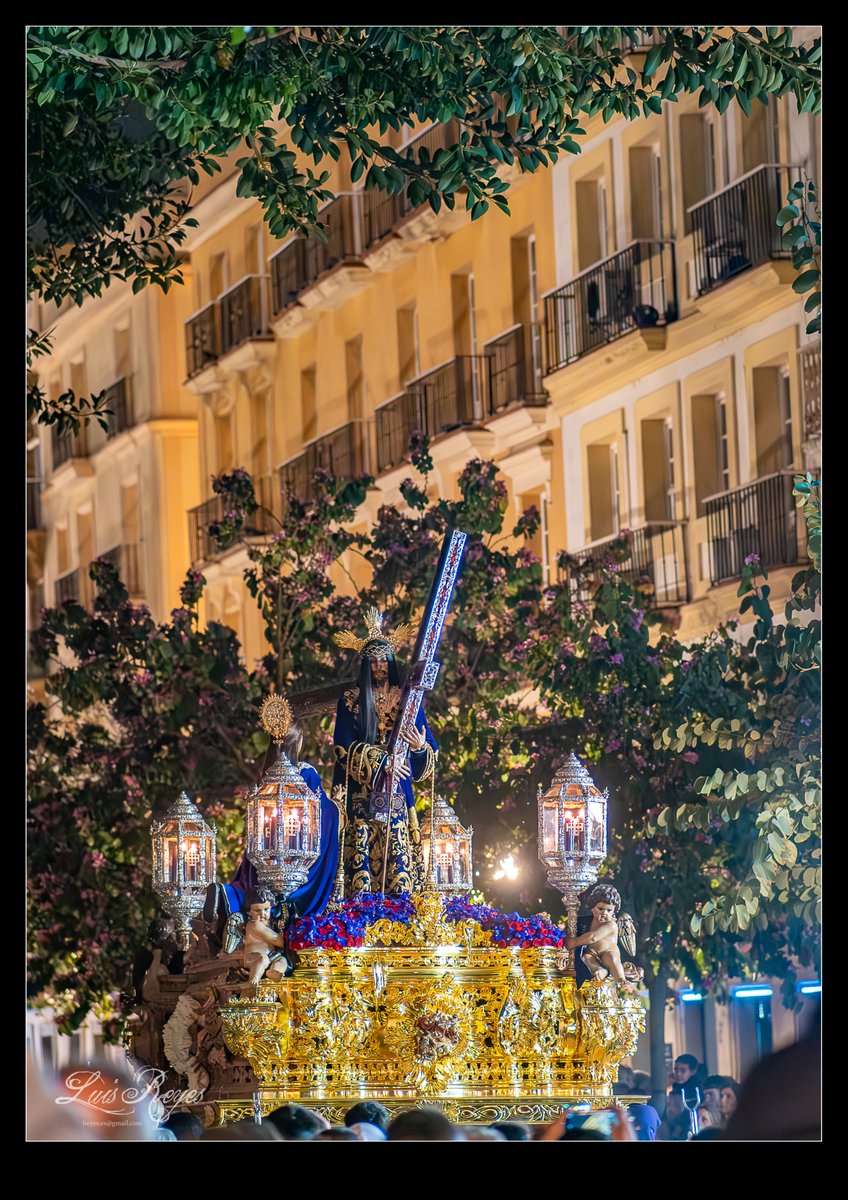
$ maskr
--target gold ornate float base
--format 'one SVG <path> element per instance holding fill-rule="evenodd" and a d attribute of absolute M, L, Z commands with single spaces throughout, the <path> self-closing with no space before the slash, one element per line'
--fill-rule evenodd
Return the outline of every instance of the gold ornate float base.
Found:
<path fill-rule="evenodd" d="M 359 949 L 301 951 L 295 973 L 284 981 L 234 989 L 219 1009 L 225 1044 L 234 1056 L 247 1059 L 259 1084 L 259 1100 L 263 1115 L 290 1101 L 315 1108 L 337 1124 L 357 1100 L 377 1099 L 393 1112 L 433 1103 L 458 1123 L 489 1122 L 511 1118 L 534 1122 L 549 1121 L 577 1099 L 599 1107 L 608 1102 L 621 1058 L 633 1054 L 646 1020 L 640 999 L 607 983 L 586 983 L 578 991 L 573 974 L 561 972 L 554 948 L 503 949 L 488 945 L 491 936 L 474 922 L 444 922 L 439 895 L 414 896 L 419 916 L 410 926 L 380 921 L 368 930 L 367 944 Z M 215 1100 L 220 1122 L 242 1119 L 254 1111 L 251 1100 L 243 1096 Z"/>

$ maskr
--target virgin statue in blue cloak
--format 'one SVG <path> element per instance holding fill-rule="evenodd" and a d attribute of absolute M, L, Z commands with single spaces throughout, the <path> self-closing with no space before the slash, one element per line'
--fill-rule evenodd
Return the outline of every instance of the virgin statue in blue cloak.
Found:
<path fill-rule="evenodd" d="M 403 669 L 395 658 L 395 648 L 407 635 L 408 627 L 400 627 L 388 636 L 382 632 L 382 616 L 373 608 L 366 616 L 368 637 L 360 639 L 347 632 L 335 636 L 340 645 L 360 651 L 360 663 L 356 686 L 346 691 L 338 701 L 334 733 L 335 765 L 332 789 L 342 786 L 346 799 L 348 823 L 345 833 L 345 874 L 347 895 L 362 891 L 381 892 L 388 825 L 389 847 L 385 892 L 389 894 L 418 892 L 424 885 L 423 853 L 411 782 L 421 782 L 433 778 L 438 748 L 422 712 L 418 715 L 415 737 L 405 738 L 410 748 L 409 762 L 400 768 L 397 795 L 388 821 L 369 818 L 369 796 L 377 774 L 386 761 L 386 746 L 394 724 L 402 692 Z"/>

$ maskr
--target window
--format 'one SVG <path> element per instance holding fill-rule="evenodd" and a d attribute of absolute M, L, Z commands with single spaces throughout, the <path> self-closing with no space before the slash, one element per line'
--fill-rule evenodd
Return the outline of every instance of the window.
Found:
<path fill-rule="evenodd" d="M 596 541 L 602 538 L 615 535 L 619 529 L 619 504 L 618 463 L 617 445 L 608 443 L 600 443 L 587 447 L 589 482 L 590 517 L 590 541 Z"/>
<path fill-rule="evenodd" d="M 451 276 L 451 296 L 455 355 L 470 355 L 475 353 L 476 337 L 476 323 L 474 311 L 474 298 L 473 275 L 469 272 L 460 272 Z"/>
<path fill-rule="evenodd" d="M 300 381 L 301 386 L 302 439 L 305 443 L 317 436 L 316 372 L 316 368 L 313 364 L 301 371 Z"/>
<path fill-rule="evenodd" d="M 363 339 L 361 334 L 345 342 L 346 391 L 347 397 L 348 421 L 360 420 L 364 415 Z"/>
<path fill-rule="evenodd" d="M 687 234 L 692 231 L 692 218 L 687 209 L 709 196 L 715 191 L 715 152 L 714 129 L 711 119 L 701 113 L 681 115 L 679 123 L 681 173 L 684 215 L 684 229 Z"/>
<path fill-rule="evenodd" d="M 698 517 L 705 515 L 704 499 L 730 489 L 730 474 L 728 424 L 726 402 L 723 394 L 696 396 L 692 398 L 692 431 L 695 474 L 695 487 Z"/>
<path fill-rule="evenodd" d="M 210 283 L 210 300 L 216 299 L 228 289 L 228 264 L 226 251 L 215 255 L 211 258 L 209 271 Z"/>
<path fill-rule="evenodd" d="M 524 334 L 522 352 L 530 368 L 527 382 L 531 392 L 541 391 L 541 331 L 538 319 L 538 289 L 535 235 L 529 234 L 511 239 L 512 323 L 523 325 Z"/>
<path fill-rule="evenodd" d="M 757 457 L 757 475 L 761 478 L 792 466 L 793 456 L 792 419 L 788 368 L 784 365 L 753 368 L 753 387 L 755 438 Z"/>
<path fill-rule="evenodd" d="M 69 533 L 67 525 L 56 525 L 56 532 L 57 558 L 57 575 L 62 576 L 70 570 L 70 562 Z"/>
<path fill-rule="evenodd" d="M 218 473 L 231 470 L 235 466 L 231 416 L 215 416 L 215 423 L 217 450 Z"/>
<path fill-rule="evenodd" d="M 631 147 L 629 151 L 631 219 L 631 235 L 633 239 L 659 240 L 662 236 L 661 161 L 658 149 L 653 145 Z"/>
<path fill-rule="evenodd" d="M 672 520 L 675 514 L 675 472 L 673 445 L 673 433 L 671 417 L 661 417 L 641 421 L 641 427 L 644 512 L 646 522 Z"/>
<path fill-rule="evenodd" d="M 764 164 L 779 161 L 778 103 L 771 99 L 764 105 L 758 99 L 752 103 L 750 115 L 746 118 L 741 116 L 742 132 L 742 169 L 744 173 Z"/>
<path fill-rule="evenodd" d="M 114 381 L 127 378 L 132 374 L 132 364 L 131 335 L 129 324 L 114 330 L 113 339 L 115 360 Z"/>
<path fill-rule="evenodd" d="M 261 228 L 260 223 L 253 223 L 244 232 L 244 275 L 263 274 L 263 256 L 262 251 Z"/>
<path fill-rule="evenodd" d="M 398 347 L 399 383 L 401 387 L 420 374 L 420 359 L 417 309 L 414 303 L 398 309 L 396 317 Z"/>
<path fill-rule="evenodd" d="M 608 233 L 606 203 L 606 186 L 604 177 L 580 180 L 576 183 L 575 196 L 577 217 L 578 261 L 579 270 L 583 271 L 601 259 L 606 257 L 608 252 Z"/>

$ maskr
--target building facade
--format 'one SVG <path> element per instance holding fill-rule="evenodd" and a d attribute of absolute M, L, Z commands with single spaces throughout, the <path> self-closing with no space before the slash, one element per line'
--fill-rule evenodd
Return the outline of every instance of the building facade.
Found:
<path fill-rule="evenodd" d="M 351 185 L 342 156 L 329 183 L 339 195 L 323 212 L 329 242 L 271 238 L 257 202 L 237 197 L 233 160 L 206 188 L 194 209 L 200 225 L 186 238 L 185 287 L 137 294 L 119 283 L 82 308 L 36 313 L 37 328 L 53 328 L 54 354 L 38 370 L 50 393 L 110 389 L 115 403 L 109 431 L 60 440 L 36 426 L 28 444 L 28 581 L 32 624 L 42 603 L 91 599 L 86 565 L 100 553 L 113 555 L 131 592 L 164 621 L 190 564 L 206 574 L 205 615 L 235 628 L 248 663 L 263 654 L 262 620 L 243 583 L 244 546 L 218 553 L 205 528 L 221 512 L 211 477 L 240 465 L 252 472 L 264 507 L 279 515 L 285 485 L 306 494 L 316 466 L 343 477 L 366 471 L 375 478 L 355 521 L 367 527 L 382 504 L 401 505 L 409 436 L 418 428 L 431 438 L 433 495 L 452 496 L 463 464 L 476 455 L 496 460 L 516 516 L 533 503 L 543 517 L 532 543 L 548 580 L 564 570 L 582 588 L 604 543 L 632 529 L 630 569 L 688 639 L 735 615 L 738 580 L 745 555 L 758 553 L 779 596 L 804 557 L 803 529 L 790 494 L 792 472 L 820 466 L 819 356 L 774 219 L 799 172 L 819 180 L 818 120 L 798 111 L 792 95 L 743 112 L 734 104 L 722 116 L 687 95 L 646 120 L 587 121 L 582 153 L 535 173 L 511 176 L 509 219 L 493 209 L 472 225 L 462 201 L 439 212 Z M 397 146 L 452 144 L 455 131 L 449 123 L 397 134 Z M 748 1050 L 717 1054 L 714 1069 L 738 1067 Z M 749 1046 L 749 1038 L 711 1019 L 729 1045 Z M 266 537 L 274 522 L 260 510 L 248 535 Z M 682 1000 L 677 1009 L 688 1020 L 712 1005 Z M 681 1018 L 669 1019 L 669 1041 L 688 1036 Z"/>

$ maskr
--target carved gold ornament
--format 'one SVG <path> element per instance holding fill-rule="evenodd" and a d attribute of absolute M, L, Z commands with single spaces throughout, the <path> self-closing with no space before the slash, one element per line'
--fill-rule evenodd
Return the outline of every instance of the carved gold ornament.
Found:
<path fill-rule="evenodd" d="M 269 694 L 263 701 L 260 711 L 260 722 L 265 732 L 276 742 L 282 742 L 292 725 L 293 715 L 290 704 L 283 696 L 276 694 Z"/>

